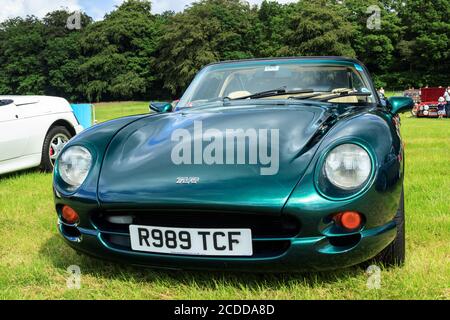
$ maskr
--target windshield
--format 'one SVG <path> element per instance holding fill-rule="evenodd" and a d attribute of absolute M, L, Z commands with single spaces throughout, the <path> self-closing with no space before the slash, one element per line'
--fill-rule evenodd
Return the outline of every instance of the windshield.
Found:
<path fill-rule="evenodd" d="M 279 64 L 275 61 L 262 63 L 256 65 L 232 64 L 219 64 L 207 67 L 196 77 L 178 104 L 177 109 L 191 107 L 210 102 L 221 101 L 225 98 L 232 99 L 306 99 L 327 101 L 335 103 L 375 103 L 376 99 L 368 78 L 359 65 L 305 64 L 293 62 L 288 63 L 284 62 Z"/>

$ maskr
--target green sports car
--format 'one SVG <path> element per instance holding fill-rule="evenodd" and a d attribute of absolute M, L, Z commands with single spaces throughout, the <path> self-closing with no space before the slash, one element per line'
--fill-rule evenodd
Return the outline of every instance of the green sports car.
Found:
<path fill-rule="evenodd" d="M 277 272 L 288 272 L 335 269 L 359 264 L 371 260 L 388 265 L 402 265 L 405 257 L 404 199 L 403 195 L 404 151 L 400 133 L 398 111 L 414 106 L 412 99 L 400 97 L 384 100 L 378 96 L 367 70 L 358 60 L 336 57 L 295 58 L 246 60 L 211 64 L 200 71 L 175 107 L 169 103 L 151 103 L 152 113 L 118 119 L 97 125 L 74 138 L 64 147 L 55 165 L 54 178 L 55 207 L 59 219 L 58 228 L 67 243 L 76 250 L 96 257 L 136 265 L 164 268 Z"/>

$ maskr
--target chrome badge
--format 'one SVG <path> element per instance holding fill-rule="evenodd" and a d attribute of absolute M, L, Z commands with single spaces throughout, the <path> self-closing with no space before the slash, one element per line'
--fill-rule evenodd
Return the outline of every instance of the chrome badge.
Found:
<path fill-rule="evenodd" d="M 198 177 L 178 177 L 176 183 L 179 184 L 198 184 L 200 180 L 200 178 Z"/>

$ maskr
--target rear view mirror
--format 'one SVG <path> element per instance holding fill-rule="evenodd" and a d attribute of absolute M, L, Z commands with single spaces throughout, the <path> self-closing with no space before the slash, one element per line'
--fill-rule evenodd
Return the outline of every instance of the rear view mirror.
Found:
<path fill-rule="evenodd" d="M 392 114 L 396 114 L 403 110 L 408 109 L 412 109 L 414 106 L 414 102 L 412 98 L 408 97 L 392 97 L 388 99 L 388 101 L 390 106 L 390 110 Z"/>
<path fill-rule="evenodd" d="M 165 113 L 172 112 L 173 108 L 172 104 L 168 102 L 150 102 L 149 110 L 159 113 Z"/>

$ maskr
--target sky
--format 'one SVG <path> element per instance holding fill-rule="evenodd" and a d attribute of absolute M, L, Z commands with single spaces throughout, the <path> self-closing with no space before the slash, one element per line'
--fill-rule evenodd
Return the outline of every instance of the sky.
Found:
<path fill-rule="evenodd" d="M 3 21 L 8 18 L 19 16 L 24 17 L 27 15 L 34 15 L 41 18 L 47 13 L 62 7 L 67 8 L 71 11 L 80 10 L 84 11 L 95 20 L 101 20 L 105 14 L 113 10 L 115 6 L 119 5 L 125 0 L 0 0 L 0 21 Z M 160 13 L 168 10 L 172 10 L 178 12 L 183 10 L 188 5 L 194 1 L 192 0 L 152 0 L 153 12 L 156 13 Z M 252 4 L 260 4 L 263 0 L 246 0 Z M 278 2 L 283 3 L 293 2 L 297 0 L 277 0 Z"/>

